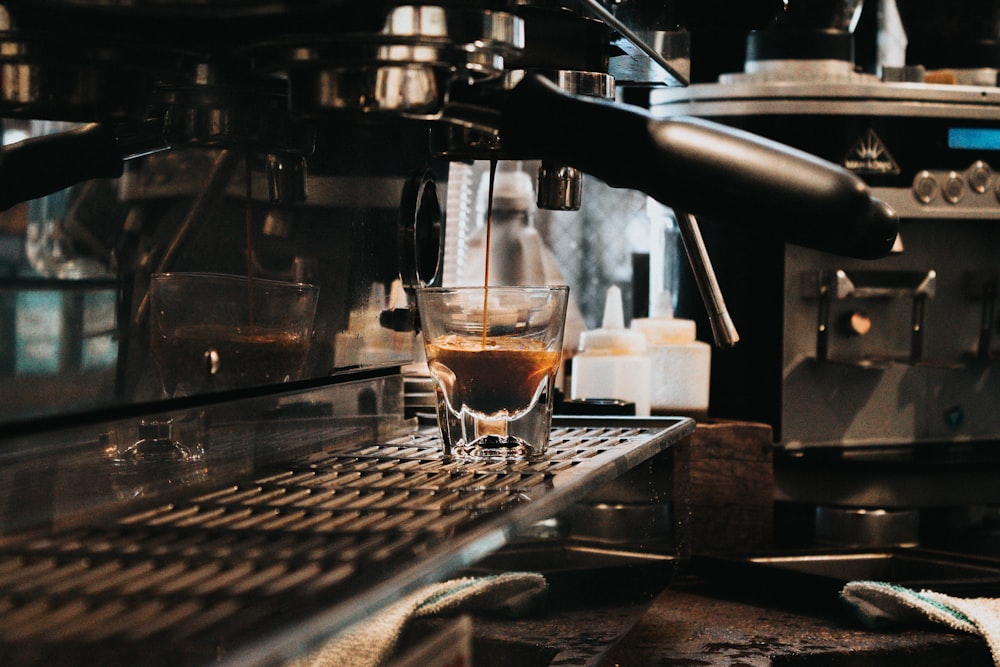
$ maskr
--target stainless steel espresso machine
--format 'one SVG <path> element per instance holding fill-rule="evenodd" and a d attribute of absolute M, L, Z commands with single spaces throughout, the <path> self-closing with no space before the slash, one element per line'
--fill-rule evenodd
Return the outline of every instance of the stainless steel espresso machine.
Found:
<path fill-rule="evenodd" d="M 0 662 L 7 664 L 285 664 L 408 592 L 469 565 L 691 434 L 690 419 L 622 423 L 581 419 L 561 423 L 546 461 L 465 468 L 441 456 L 434 431 L 404 413 L 402 368 L 415 359 L 419 323 L 412 291 L 440 280 L 449 160 L 541 159 L 550 205 L 572 208 L 582 172 L 642 192 L 689 213 L 688 236 L 697 242 L 697 214 L 850 258 L 887 255 L 896 239 L 896 214 L 850 171 L 773 141 L 695 118 L 663 120 L 615 100 L 613 85 L 676 86 L 686 83 L 687 41 L 671 6 L 645 2 L 535 2 L 488 0 L 417 5 L 394 2 L 235 0 L 223 3 L 172 1 L 13 0 L 0 7 L 0 108 L 7 144 L 0 153 L 0 202 L 31 241 L 30 257 L 3 270 L 0 399 Z M 165 399 L 149 347 L 149 276 L 165 272 L 215 272 L 307 283 L 320 289 L 306 372 L 289 381 L 255 382 Z M 186 439 L 197 447 L 138 454 L 134 445 L 149 438 Z M 708 264 L 697 273 L 713 313 L 722 315 Z M 206 349 L 205 374 L 232 361 Z M 660 476 L 652 494 L 666 494 Z"/>
<path fill-rule="evenodd" d="M 996 452 L 1000 429 L 1000 385 L 996 361 L 996 281 L 1000 265 L 1000 191 L 996 174 L 1000 120 L 998 9 L 994 2 L 950 5 L 946 16 L 934 4 L 900 0 L 888 3 L 790 3 L 769 22 L 748 31 L 742 64 L 685 89 L 655 91 L 652 104 L 656 116 L 696 115 L 761 134 L 837 163 L 859 176 L 901 215 L 900 235 L 890 256 L 876 261 L 851 260 L 746 234 L 704 228 L 742 338 L 742 345 L 714 356 L 711 404 L 715 415 L 771 423 L 778 448 L 778 499 L 806 512 L 790 512 L 791 541 L 956 545 L 991 550 L 997 492 Z M 874 54 L 877 36 L 885 37 L 891 9 L 905 34 L 906 54 L 894 67 L 863 61 L 863 53 Z M 867 17 L 871 26 L 868 49 L 858 26 Z"/>

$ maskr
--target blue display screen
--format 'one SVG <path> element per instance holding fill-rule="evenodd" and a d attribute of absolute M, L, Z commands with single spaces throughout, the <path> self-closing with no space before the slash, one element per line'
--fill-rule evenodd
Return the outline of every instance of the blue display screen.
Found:
<path fill-rule="evenodd" d="M 948 128 L 948 148 L 957 149 L 1000 150 L 1000 128 L 960 128 Z"/>

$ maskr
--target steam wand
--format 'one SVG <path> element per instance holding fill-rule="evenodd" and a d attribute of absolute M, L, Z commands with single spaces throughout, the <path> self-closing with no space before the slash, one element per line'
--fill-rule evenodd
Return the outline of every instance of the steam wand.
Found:
<path fill-rule="evenodd" d="M 708 314 L 715 344 L 720 347 L 734 347 L 740 338 L 726 305 L 722 294 L 696 218 L 692 215 L 675 209 L 674 211 L 683 244 L 701 297 Z"/>

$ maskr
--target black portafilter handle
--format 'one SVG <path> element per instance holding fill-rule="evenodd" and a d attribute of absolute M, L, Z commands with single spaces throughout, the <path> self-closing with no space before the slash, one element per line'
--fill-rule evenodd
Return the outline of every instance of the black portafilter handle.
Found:
<path fill-rule="evenodd" d="M 789 243 L 849 257 L 875 259 L 889 255 L 898 233 L 898 216 L 891 207 L 874 197 L 861 179 L 837 165 L 763 137 L 706 120 L 694 118 L 657 119 L 644 109 L 566 93 L 541 75 L 528 74 L 508 95 L 502 109 L 499 130 L 505 153 L 540 156 L 562 161 L 614 186 L 638 190 L 671 207 L 726 224 L 751 226 Z"/>
<path fill-rule="evenodd" d="M 110 125 L 91 123 L 58 133 L 29 138 L 0 149 L 0 210 L 5 210 L 21 202 L 47 195 L 90 179 L 120 177 L 124 168 L 124 161 L 119 149 L 118 133 Z"/>

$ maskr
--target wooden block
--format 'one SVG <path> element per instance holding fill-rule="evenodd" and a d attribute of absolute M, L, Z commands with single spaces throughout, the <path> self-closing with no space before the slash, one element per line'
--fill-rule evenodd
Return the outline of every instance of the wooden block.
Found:
<path fill-rule="evenodd" d="M 691 553 L 718 551 L 751 551 L 769 547 L 773 536 L 773 512 L 774 484 L 772 431 L 769 425 L 744 422 L 700 422 L 692 436 L 678 447 L 675 474 L 678 482 L 674 499 L 689 525 L 685 532 L 688 544 L 684 552 Z"/>

